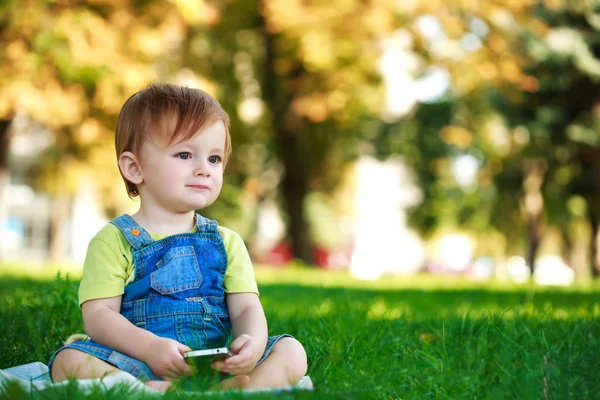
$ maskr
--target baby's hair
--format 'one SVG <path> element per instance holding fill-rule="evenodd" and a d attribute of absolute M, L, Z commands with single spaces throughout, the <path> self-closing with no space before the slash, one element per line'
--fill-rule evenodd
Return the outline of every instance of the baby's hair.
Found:
<path fill-rule="evenodd" d="M 163 83 L 152 83 L 147 87 L 131 96 L 124 104 L 120 112 L 117 122 L 115 140 L 117 160 L 123 152 L 128 151 L 138 155 L 143 142 L 158 137 L 165 138 L 168 145 L 177 142 L 187 140 L 207 125 L 222 120 L 226 130 L 225 149 L 223 163 L 225 167 L 231 152 L 231 141 L 229 129 L 229 117 L 217 100 L 204 91 L 176 85 Z M 139 195 L 136 185 L 128 181 L 123 177 L 129 197 L 133 198 Z"/>

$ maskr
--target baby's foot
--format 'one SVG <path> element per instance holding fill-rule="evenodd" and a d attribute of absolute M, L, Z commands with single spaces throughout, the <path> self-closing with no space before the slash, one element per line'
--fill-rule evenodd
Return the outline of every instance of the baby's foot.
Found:
<path fill-rule="evenodd" d="M 222 381 L 215 389 L 226 390 L 241 389 L 249 385 L 250 381 L 249 376 L 245 375 L 238 375 L 231 378 Z"/>
<path fill-rule="evenodd" d="M 314 387 L 311 378 L 307 375 L 302 378 L 295 387 L 299 389 L 305 389 L 312 390 Z"/>
<path fill-rule="evenodd" d="M 63 343 L 65 345 L 71 344 L 71 343 L 79 341 L 84 341 L 87 339 L 87 335 L 85 334 L 73 334 L 69 336 Z"/>
<path fill-rule="evenodd" d="M 160 392 L 164 392 L 170 387 L 171 383 L 172 382 L 166 381 L 151 380 L 144 383 L 144 384 L 152 389 Z"/>

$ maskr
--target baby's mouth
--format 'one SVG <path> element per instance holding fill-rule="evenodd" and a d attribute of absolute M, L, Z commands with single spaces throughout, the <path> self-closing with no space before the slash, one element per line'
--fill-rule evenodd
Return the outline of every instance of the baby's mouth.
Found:
<path fill-rule="evenodd" d="M 203 185 L 197 184 L 199 185 L 187 185 L 187 187 L 188 187 L 201 190 L 210 190 L 210 187 L 206 186 L 207 185 Z"/>

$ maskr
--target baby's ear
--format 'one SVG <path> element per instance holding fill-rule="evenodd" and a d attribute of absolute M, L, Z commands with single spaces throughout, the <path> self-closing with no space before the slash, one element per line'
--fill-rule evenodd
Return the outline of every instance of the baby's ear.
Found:
<path fill-rule="evenodd" d="M 118 162 L 120 170 L 124 178 L 130 182 L 137 185 L 143 183 L 143 175 L 140 163 L 138 159 L 132 152 L 127 151 L 120 154 Z"/>

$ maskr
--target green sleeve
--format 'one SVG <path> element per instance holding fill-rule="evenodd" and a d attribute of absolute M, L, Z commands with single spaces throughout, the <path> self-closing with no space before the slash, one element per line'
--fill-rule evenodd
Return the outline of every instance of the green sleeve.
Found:
<path fill-rule="evenodd" d="M 229 229 L 219 226 L 219 230 L 223 239 L 224 244 L 228 258 L 228 264 L 225 276 L 224 287 L 226 293 L 233 293 L 250 292 L 259 294 L 252 263 L 246 247 L 241 237 L 235 232 Z"/>
<path fill-rule="evenodd" d="M 98 233 L 91 241 L 89 245 L 83 267 L 83 273 L 82 280 L 79 287 L 79 306 L 89 300 L 119 296 L 124 293 L 124 288 L 132 276 L 133 268 L 131 261 L 131 252 L 126 247 L 118 229 L 113 224 L 109 224 L 101 229 Z"/>

